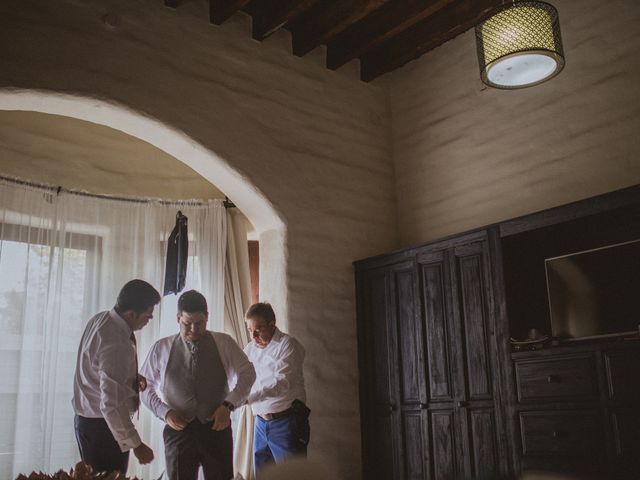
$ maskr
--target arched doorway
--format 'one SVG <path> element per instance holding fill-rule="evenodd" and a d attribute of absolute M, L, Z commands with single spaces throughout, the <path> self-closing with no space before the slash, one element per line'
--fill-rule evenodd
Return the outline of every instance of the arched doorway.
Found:
<path fill-rule="evenodd" d="M 286 291 L 284 287 L 284 261 L 276 261 L 285 258 L 284 225 L 276 211 L 254 186 L 248 182 L 215 153 L 205 148 L 182 133 L 162 123 L 119 105 L 88 98 L 29 91 L 8 91 L 0 93 L 0 110 L 37 112 L 77 119 L 115 129 L 153 145 L 191 168 L 231 197 L 255 227 L 262 244 L 267 246 L 267 253 L 263 251 L 261 257 L 270 261 L 263 263 L 263 272 L 273 280 L 262 283 L 286 299 Z"/>
<path fill-rule="evenodd" d="M 256 229 L 260 241 L 261 275 L 261 297 L 270 298 L 273 303 L 281 305 L 286 320 L 287 305 L 285 265 L 286 228 L 280 214 L 260 191 L 216 153 L 204 147 L 179 130 L 135 111 L 123 105 L 94 98 L 37 90 L 6 89 L 0 91 L 0 110 L 33 111 L 71 117 L 110 127 L 147 142 L 187 165 L 226 194 L 246 216 Z"/>

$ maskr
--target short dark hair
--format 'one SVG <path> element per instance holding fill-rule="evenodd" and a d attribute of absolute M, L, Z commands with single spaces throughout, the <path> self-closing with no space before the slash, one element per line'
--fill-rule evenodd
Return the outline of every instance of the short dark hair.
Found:
<path fill-rule="evenodd" d="M 135 279 L 126 283 L 119 292 L 116 303 L 115 308 L 118 313 L 123 313 L 127 311 L 132 310 L 139 314 L 156 305 L 160 302 L 161 297 L 158 291 L 151 285 L 147 282 L 139 279 Z"/>
<path fill-rule="evenodd" d="M 185 312 L 188 313 L 203 313 L 207 314 L 208 312 L 207 302 L 204 296 L 199 292 L 195 290 L 190 290 L 185 292 L 179 297 L 177 307 L 179 313 Z"/>
<path fill-rule="evenodd" d="M 274 311 L 272 307 L 269 303 L 265 302 L 260 302 L 254 304 L 250 306 L 245 315 L 245 318 L 248 319 L 258 317 L 264 319 L 268 323 L 272 322 L 276 323 L 276 319 Z"/>

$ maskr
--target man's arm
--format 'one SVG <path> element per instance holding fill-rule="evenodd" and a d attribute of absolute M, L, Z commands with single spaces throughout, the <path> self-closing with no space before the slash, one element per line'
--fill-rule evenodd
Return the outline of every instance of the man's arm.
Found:
<path fill-rule="evenodd" d="M 214 338 L 218 346 L 227 377 L 230 382 L 235 378 L 235 385 L 230 385 L 230 391 L 225 400 L 236 407 L 243 405 L 246 401 L 256 377 L 255 369 L 243 351 L 229 335 L 223 334 L 218 334 Z"/>
<path fill-rule="evenodd" d="M 170 408 L 161 398 L 158 394 L 162 372 L 164 367 L 163 362 L 168 360 L 168 354 L 166 359 L 161 359 L 163 353 L 162 349 L 167 346 L 158 341 L 152 347 L 141 369 L 141 374 L 147 378 L 147 387 L 141 394 L 141 402 L 160 419 L 169 424 L 169 426 L 175 430 L 180 431 L 186 427 L 187 423 L 183 417 L 176 411 Z"/>
<path fill-rule="evenodd" d="M 276 363 L 276 368 L 273 374 L 273 382 L 269 385 L 264 385 L 262 389 L 252 391 L 248 398 L 248 402 L 251 403 L 269 398 L 277 398 L 283 396 L 290 388 L 290 384 L 289 380 L 297 371 L 302 369 L 305 353 L 304 348 L 294 338 L 288 338 L 286 343 L 282 349 Z"/>
<path fill-rule="evenodd" d="M 98 363 L 101 397 L 100 408 L 101 412 L 121 450 L 124 452 L 137 447 L 142 443 L 141 439 L 131 420 L 127 401 L 132 395 L 133 385 L 127 387 L 127 372 L 131 368 L 128 362 L 132 361 L 131 352 L 123 346 L 115 344 L 108 347 L 98 353 Z"/>
<path fill-rule="evenodd" d="M 140 373 L 147 379 L 147 387 L 140 395 L 142 403 L 158 418 L 165 421 L 170 408 L 163 401 L 158 394 L 160 388 L 161 372 L 161 364 L 158 357 L 161 346 L 160 342 L 156 342 L 150 350 L 145 361 L 142 366 Z"/>

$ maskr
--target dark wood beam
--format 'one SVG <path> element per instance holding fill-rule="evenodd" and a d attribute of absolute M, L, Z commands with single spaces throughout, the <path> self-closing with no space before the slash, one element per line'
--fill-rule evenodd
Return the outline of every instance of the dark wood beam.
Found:
<path fill-rule="evenodd" d="M 473 27 L 484 18 L 495 7 L 502 4 L 502 0 L 457 0 L 451 4 L 366 53 L 361 58 L 361 80 L 370 81 L 383 74 L 398 68 L 403 65 Z"/>
<path fill-rule="evenodd" d="M 230 18 L 235 13 L 249 3 L 250 0 L 210 0 L 210 22 L 217 25 L 220 25 Z"/>
<path fill-rule="evenodd" d="M 327 58 L 327 67 L 333 70 L 338 68 L 353 59 L 361 56 L 368 50 L 380 44 L 453 2 L 453 0 L 409 0 L 401 2 L 389 2 L 336 36 L 328 43 Z"/>
<path fill-rule="evenodd" d="M 290 28 L 293 38 L 293 53 L 298 56 L 302 56 L 322 44 L 326 43 L 336 35 L 386 4 L 394 3 L 393 0 L 335 0 L 329 1 L 325 0 L 319 3 L 303 14 Z"/>
<path fill-rule="evenodd" d="M 255 6 L 250 13 L 253 15 L 253 30 L 252 35 L 254 39 L 262 41 L 263 40 L 280 28 L 286 26 L 314 5 L 320 0 L 263 0 L 260 4 Z"/>
<path fill-rule="evenodd" d="M 172 8 L 177 8 L 181 2 L 180 0 L 164 0 L 165 7 L 166 6 Z"/>

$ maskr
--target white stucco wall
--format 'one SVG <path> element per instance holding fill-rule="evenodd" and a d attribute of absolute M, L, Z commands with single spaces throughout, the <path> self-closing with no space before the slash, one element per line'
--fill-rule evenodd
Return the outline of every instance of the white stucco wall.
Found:
<path fill-rule="evenodd" d="M 153 145 L 114 129 L 68 116 L 54 115 L 30 111 L 16 111 L 0 110 L 0 175 L 27 179 L 33 182 L 63 187 L 68 190 L 79 190 L 97 194 L 158 198 L 169 200 L 192 199 L 223 199 L 224 195 L 209 182 L 186 165 Z"/>
<path fill-rule="evenodd" d="M 337 465 L 342 478 L 358 478 L 360 471 L 360 453 L 354 287 L 351 261 L 395 247 L 396 243 L 394 187 L 389 145 L 390 128 L 385 93 L 380 86 L 361 83 L 353 71 L 332 72 L 325 69 L 317 52 L 302 60 L 290 54 L 288 39 L 278 35 L 261 44 L 250 39 L 250 21 L 238 15 L 221 28 L 208 24 L 207 1 L 187 2 L 176 11 L 163 7 L 163 1 L 133 1 L 63 0 L 54 2 L 23 0 L 0 4 L 0 87 L 5 95 L 12 89 L 33 89 L 87 97 L 122 106 L 185 134 L 196 146 L 194 154 L 205 148 L 231 167 L 234 180 L 232 188 L 215 182 L 217 187 L 237 202 L 244 187 L 258 191 L 278 213 L 286 228 L 261 232 L 261 267 L 266 276 L 261 283 L 263 299 L 273 301 L 282 324 L 302 341 L 307 351 L 306 368 L 309 402 L 313 410 L 311 456 L 322 457 Z M 238 205 L 256 227 L 261 224 L 250 205 Z M 117 15 L 116 28 L 105 25 L 101 19 L 107 12 Z M 206 172 L 205 156 L 199 156 L 193 170 Z"/>
<path fill-rule="evenodd" d="M 602 2 L 591 0 L 552 0 L 559 12 L 567 66 L 559 76 L 539 86 L 515 91 L 502 91 L 484 87 L 479 78 L 474 31 L 469 31 L 390 75 L 390 97 L 393 131 L 393 152 L 397 181 L 401 245 L 410 245 L 640 183 L 640 4 L 633 0 Z"/>

